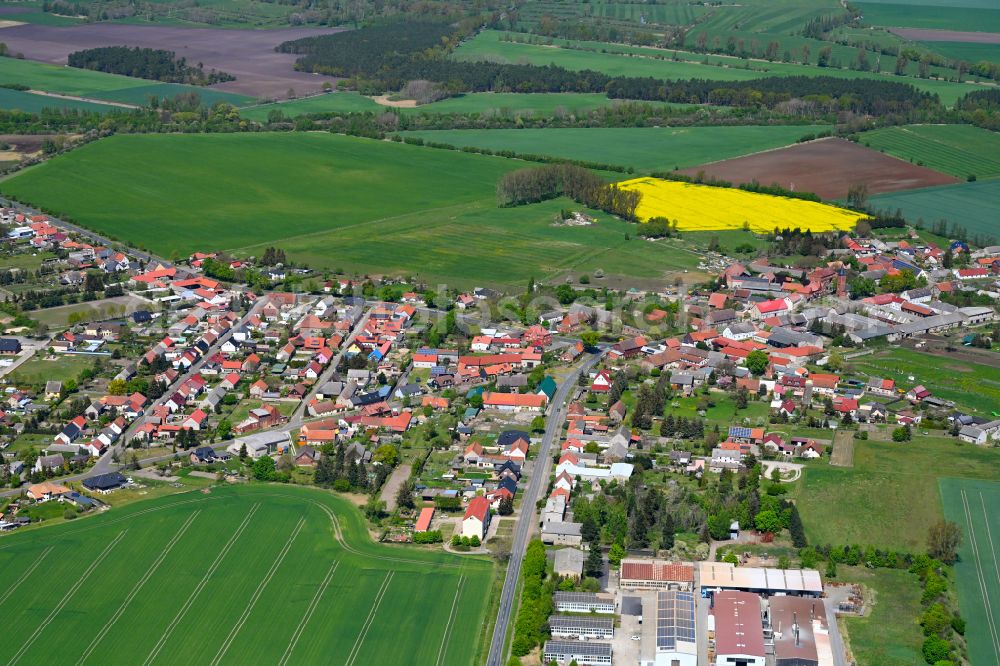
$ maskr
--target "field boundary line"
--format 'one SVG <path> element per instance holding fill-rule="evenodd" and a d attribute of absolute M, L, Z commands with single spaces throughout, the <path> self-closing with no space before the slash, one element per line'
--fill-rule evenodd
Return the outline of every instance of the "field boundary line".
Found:
<path fill-rule="evenodd" d="M 122 539 L 128 531 L 123 529 L 112 541 L 107 544 L 102 552 L 95 558 L 84 572 L 64 595 L 57 605 L 51 611 L 44 621 L 40 623 L 14 656 L 8 661 L 8 666 L 11 666 L 19 661 L 47 627 L 70 601 L 112 550 Z"/>
<path fill-rule="evenodd" d="M 435 664 L 439 666 L 442 664 L 446 652 L 446 648 L 451 632 L 455 618 L 455 613 L 463 588 L 465 580 L 465 576 L 463 573 L 459 578 L 457 588 L 449 614 L 448 621 L 442 639 Z"/>
<path fill-rule="evenodd" d="M 247 604 L 243 612 L 220 647 L 210 665 L 214 666 L 219 663 L 226 653 L 245 623 L 259 599 L 280 566 L 295 540 L 301 531 L 305 523 L 305 518 L 302 516 L 276 557 L 264 578 L 258 585 Z"/>
<path fill-rule="evenodd" d="M 0 598 L 0 604 L 4 603 L 13 593 L 37 568 L 52 550 L 53 550 L 54 546 L 50 546 L 44 550 L 38 558 L 20 577 L 16 579 L 4 594 Z"/>
<path fill-rule="evenodd" d="M 294 650 L 306 627 L 319 604 L 321 598 L 327 589 L 341 561 L 337 560 L 331 566 L 326 575 L 319 585 L 299 623 L 298 624 L 280 661 L 278 666 L 285 666 Z"/>
<path fill-rule="evenodd" d="M 996 551 L 989 524 L 989 520 L 990 514 L 985 504 L 985 500 L 981 491 L 980 490 L 979 495 L 983 509 L 984 521 L 986 528 L 987 538 L 989 542 L 994 563 L 994 569 L 997 579 L 999 585 L 1000 583 L 1000 565 L 998 565 Z"/>
<path fill-rule="evenodd" d="M 970 510 L 966 491 L 962 488 L 960 491 L 967 524 L 969 529 L 970 543 L 972 550 L 976 575 L 983 601 L 987 622 L 987 626 L 994 649 L 1000 654 L 1000 638 L 998 638 L 996 626 L 991 607 L 988 590 L 982 568 L 975 531 L 972 521 L 972 515 Z"/>
<path fill-rule="evenodd" d="M 144 662 L 144 666 L 153 662 L 157 657 L 177 626 L 191 607 L 232 547 L 245 530 L 253 516 L 260 507 L 259 503 L 252 506 L 247 515 L 227 542 L 219 552 L 215 559 L 172 620 L 168 625 Z"/>
<path fill-rule="evenodd" d="M 109 620 L 104 625 L 95 637 L 77 662 L 78 666 L 86 661 L 107 634 L 122 616 L 129 605 L 144 587 L 148 580 L 153 576 L 175 546 L 180 540 L 200 513 L 200 509 L 190 515 L 163 549 L 141 578 L 136 584 Z"/>
<path fill-rule="evenodd" d="M 395 574 L 395 571 L 389 571 L 386 576 L 377 594 L 368 616 L 349 654 L 345 666 L 353 666 L 359 654 L 364 641 L 370 628 L 373 623 L 379 608 L 391 581 Z"/>

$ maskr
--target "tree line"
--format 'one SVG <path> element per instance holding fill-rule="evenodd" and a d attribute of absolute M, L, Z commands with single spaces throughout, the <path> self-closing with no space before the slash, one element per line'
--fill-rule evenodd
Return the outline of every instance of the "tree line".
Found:
<path fill-rule="evenodd" d="M 194 66 L 189 65 L 184 57 L 177 58 L 175 52 L 166 50 L 141 47 L 115 46 L 108 46 L 76 51 L 68 55 L 68 65 L 72 67 L 165 82 L 198 85 L 206 85 L 235 80 L 235 76 L 213 69 L 206 72 L 201 62 Z"/>
<path fill-rule="evenodd" d="M 567 196 L 590 208 L 602 210 L 630 221 L 636 221 L 636 212 L 641 196 L 638 192 L 624 191 L 614 184 L 605 183 L 599 176 L 581 167 L 568 164 L 555 164 L 534 168 L 521 169 L 505 173 L 497 183 L 497 201 L 500 208 L 538 202 L 561 196 Z"/>

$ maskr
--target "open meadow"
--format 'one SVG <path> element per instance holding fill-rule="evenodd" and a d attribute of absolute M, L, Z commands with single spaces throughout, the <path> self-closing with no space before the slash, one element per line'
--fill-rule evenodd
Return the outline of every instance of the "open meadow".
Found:
<path fill-rule="evenodd" d="M 93 143 L 1 182 L 0 191 L 116 238 L 153 250 L 162 256 L 184 257 L 195 251 L 226 250 L 241 256 L 256 256 L 275 243 L 311 267 L 409 275 L 452 283 L 524 284 L 531 275 L 542 281 L 571 269 L 661 279 L 668 271 L 695 268 L 698 255 L 673 243 L 629 240 L 635 226 L 597 214 L 597 225 L 571 226 L 553 223 L 561 208 L 578 206 L 567 200 L 503 209 L 495 205 L 496 180 L 507 171 L 534 165 L 521 161 L 320 133 L 119 136 Z M 147 168 L 150 154 L 157 155 L 156 170 Z M 58 190 L 49 186 L 53 178 L 62 184 Z"/>
<path fill-rule="evenodd" d="M 885 441 L 855 441 L 853 467 L 832 467 L 825 459 L 808 464 L 793 493 L 811 544 L 876 544 L 882 547 L 914 552 L 925 552 L 928 528 L 943 516 L 937 480 L 944 477 L 979 479 L 995 479 L 1000 460 L 1000 450 L 960 443 L 953 437 L 915 436 L 912 441 L 904 443 Z"/>
<path fill-rule="evenodd" d="M 961 526 L 964 538 L 959 549 L 959 560 L 955 566 L 957 588 L 961 613 L 968 624 L 966 636 L 969 643 L 970 663 L 986 665 L 1000 656 L 1000 561 L 996 552 L 1000 544 L 1000 481 L 974 481 L 948 478 L 939 480 L 945 517 Z"/>
<path fill-rule="evenodd" d="M 862 617 L 844 615 L 838 618 L 851 652 L 858 664 L 865 666 L 911 666 L 922 663 L 921 647 L 923 639 L 922 631 L 915 619 L 922 610 L 920 603 L 921 589 L 919 577 L 905 570 L 877 568 L 838 566 L 838 577 L 840 581 L 862 584 L 867 588 L 874 602 L 869 613 Z"/>
<path fill-rule="evenodd" d="M 7 663 L 228 663 L 433 664 L 468 666 L 482 661 L 477 653 L 493 571 L 487 559 L 454 557 L 439 550 L 383 546 L 371 542 L 357 509 L 335 496 L 311 489 L 271 486 L 214 488 L 138 502 L 92 517 L 0 538 L 0 567 L 4 572 L 0 602 L 6 621 L 0 656 Z M 142 618 L 140 631 L 128 618 Z"/>
<path fill-rule="evenodd" d="M 516 153 L 552 156 L 634 168 L 643 171 L 667 171 L 790 145 L 805 136 L 830 130 L 826 125 L 804 125 L 800 126 L 737 126 L 637 128 L 571 128 L 464 130 L 432 130 L 401 133 L 430 141 L 450 144 L 459 147 L 473 146 L 497 151 L 508 150 Z"/>
<path fill-rule="evenodd" d="M 0 109 L 20 111 L 30 113 L 39 113 L 44 109 L 60 110 L 65 109 L 73 109 L 94 112 L 104 113 L 114 109 L 115 107 L 105 104 L 62 98 L 6 88 L 0 88 Z"/>
<path fill-rule="evenodd" d="M 978 180 L 1000 176 L 1000 133 L 995 132 L 969 125 L 908 125 L 881 129 L 861 134 L 859 139 L 861 143 L 908 161 L 926 166 L 964 179 L 973 174 Z"/>
<path fill-rule="evenodd" d="M 856 212 L 813 201 L 748 192 L 737 188 L 725 188 L 652 178 L 638 178 L 619 183 L 622 190 L 640 192 L 641 198 L 637 211 L 637 217 L 645 222 L 654 217 L 662 217 L 677 222 L 677 228 L 682 231 L 704 231 L 747 228 L 755 232 L 766 233 L 776 229 L 799 229 L 820 232 L 842 229 L 852 229 L 858 220 L 865 216 Z"/>
<path fill-rule="evenodd" d="M 1000 237 L 997 222 L 1000 217 L 1000 180 L 993 179 L 969 183 L 962 183 L 884 194 L 871 197 L 870 203 L 874 208 L 893 211 L 900 209 L 908 221 L 915 222 L 922 220 L 929 226 L 933 222 L 944 220 L 963 226 L 972 234 L 985 234 Z"/>

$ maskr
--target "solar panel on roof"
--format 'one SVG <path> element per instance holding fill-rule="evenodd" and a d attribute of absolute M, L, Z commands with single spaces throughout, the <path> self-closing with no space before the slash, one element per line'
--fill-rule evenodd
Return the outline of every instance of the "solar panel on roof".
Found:
<path fill-rule="evenodd" d="M 695 610 L 693 593 L 677 591 L 665 591 L 658 594 L 657 624 L 656 640 L 657 648 L 668 651 L 676 649 L 677 641 L 695 642 Z"/>
<path fill-rule="evenodd" d="M 751 436 L 751 428 L 745 427 L 736 426 L 732 426 L 729 430 L 729 435 L 733 437 L 747 438 Z"/>

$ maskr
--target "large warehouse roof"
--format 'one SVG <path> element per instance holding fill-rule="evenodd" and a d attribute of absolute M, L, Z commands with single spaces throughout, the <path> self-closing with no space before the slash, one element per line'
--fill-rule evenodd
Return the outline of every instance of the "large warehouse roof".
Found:
<path fill-rule="evenodd" d="M 718 655 L 750 655 L 764 658 L 765 654 L 760 599 L 757 595 L 746 592 L 724 591 L 715 595 L 713 601 L 716 632 L 716 651 Z"/>
<path fill-rule="evenodd" d="M 773 592 L 822 594 L 823 588 L 819 572 L 813 570 L 760 568 L 754 567 L 737 567 L 727 562 L 700 562 L 698 566 L 699 570 L 699 582 L 702 587 L 717 587 L 742 590 L 753 590 Z"/>

